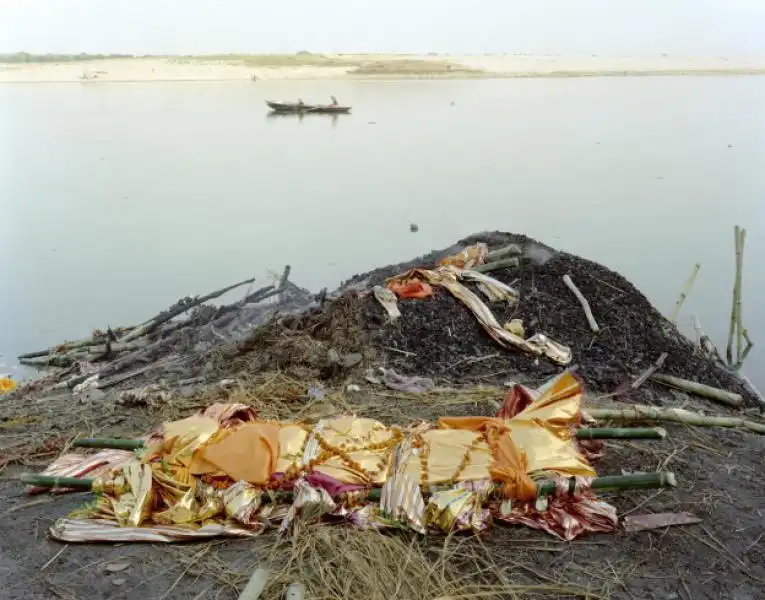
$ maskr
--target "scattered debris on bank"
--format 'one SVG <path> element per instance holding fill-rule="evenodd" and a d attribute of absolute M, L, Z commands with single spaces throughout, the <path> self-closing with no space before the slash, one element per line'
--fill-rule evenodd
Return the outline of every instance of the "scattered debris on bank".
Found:
<path fill-rule="evenodd" d="M 687 340 L 629 281 L 607 268 L 518 235 L 496 233 L 473 236 L 443 251 L 354 277 L 334 292 L 314 295 L 289 282 L 289 267 L 275 285 L 246 293 L 241 301 L 218 308 L 205 303 L 250 280 L 200 298 L 187 298 L 142 325 L 95 332 L 91 338 L 23 356 L 51 372 L 3 397 L 0 468 L 49 464 L 40 473 L 23 476 L 33 491 L 75 489 L 100 491 L 99 501 L 56 522 L 50 533 L 60 541 L 173 541 L 223 536 L 250 537 L 266 530 L 310 538 L 309 529 L 319 521 L 365 529 L 438 533 L 483 532 L 493 523 L 523 524 L 567 541 L 587 533 L 610 533 L 607 553 L 628 556 L 640 551 L 640 537 L 655 529 L 691 532 L 666 552 L 679 558 L 707 526 L 721 536 L 735 529 L 733 522 L 753 522 L 765 485 L 755 474 L 765 435 L 761 395 L 710 347 Z M 765 583 L 759 532 L 746 533 L 749 548 L 727 564 L 726 584 L 747 590 Z M 717 489 L 732 452 L 746 477 L 738 480 L 738 502 L 721 509 L 695 497 L 703 489 Z M 543 595 L 588 596 L 592 583 L 579 580 L 574 587 L 536 590 Z M 460 588 L 458 593 L 500 598 L 513 593 L 505 580 L 492 589 Z M 502 552 L 503 528 L 493 527 L 491 536 L 492 552 Z M 600 549 L 581 547 L 578 559 L 598 563 Z M 270 578 L 269 597 L 277 597 L 289 582 Z M 703 541 L 693 547 L 700 561 L 710 548 Z M 653 495 L 630 501 L 628 497 L 648 488 Z"/>

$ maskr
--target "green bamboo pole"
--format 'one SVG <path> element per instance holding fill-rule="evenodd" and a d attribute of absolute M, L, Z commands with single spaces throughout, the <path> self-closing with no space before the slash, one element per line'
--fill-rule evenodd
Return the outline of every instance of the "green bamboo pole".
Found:
<path fill-rule="evenodd" d="M 666 430 L 660 427 L 634 427 L 632 428 L 582 428 L 577 431 L 576 436 L 579 439 L 665 439 L 667 434 Z"/>
<path fill-rule="evenodd" d="M 93 485 L 94 479 L 86 478 L 64 477 L 56 476 L 39 475 L 31 473 L 23 473 L 20 478 L 22 484 L 48 488 L 71 488 L 80 491 L 90 491 Z"/>
<path fill-rule="evenodd" d="M 104 448 L 113 449 L 134 450 L 144 448 L 144 441 L 137 439 L 96 438 L 81 438 L 73 441 L 72 447 L 94 448 Z"/>
<path fill-rule="evenodd" d="M 486 263 L 472 267 L 472 270 L 482 273 L 487 273 L 508 268 L 517 268 L 520 264 L 518 257 L 511 257 L 493 261 L 495 262 Z"/>
<path fill-rule="evenodd" d="M 607 476 L 592 479 L 592 490 L 597 491 L 619 491 L 639 489 L 652 489 L 676 486 L 676 480 L 672 472 L 654 472 L 650 473 L 616 476 Z M 82 491 L 89 491 L 92 487 L 94 480 L 87 478 L 82 479 L 67 477 L 49 476 L 26 473 L 21 475 L 21 480 L 23 484 L 49 488 L 70 488 Z M 537 483 L 537 492 L 539 496 L 549 495 L 555 492 L 556 486 L 556 481 L 542 481 Z M 371 488 L 368 493 L 367 500 L 372 501 L 379 501 L 381 496 L 381 488 Z M 292 492 L 274 493 L 274 498 L 279 501 L 292 501 Z M 267 494 L 261 499 L 265 503 L 271 502 L 271 496 Z M 570 478 L 570 488 L 572 492 L 575 484 L 575 478 Z M 438 491 L 439 488 L 435 488 L 431 491 Z"/>
<path fill-rule="evenodd" d="M 603 428 L 582 428 L 576 431 L 577 439 L 664 439 L 667 431 L 659 427 Z M 81 438 L 73 441 L 71 446 L 75 447 L 109 449 L 137 450 L 144 447 L 144 441 L 136 439 L 98 438 Z"/>
<path fill-rule="evenodd" d="M 598 477 L 592 480 L 592 490 L 601 492 L 612 491 L 621 491 L 641 489 L 652 489 L 672 487 L 673 489 L 677 485 L 675 476 L 672 472 L 660 471 L 656 472 L 627 475 Z M 540 495 L 545 492 L 549 494 L 553 492 L 555 488 L 555 482 L 547 481 L 538 486 L 538 492 Z M 572 478 L 570 481 L 572 487 L 575 480 Z"/>

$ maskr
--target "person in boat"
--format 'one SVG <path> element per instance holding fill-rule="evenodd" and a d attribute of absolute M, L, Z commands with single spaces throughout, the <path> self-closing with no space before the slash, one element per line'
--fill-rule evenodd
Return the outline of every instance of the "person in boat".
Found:
<path fill-rule="evenodd" d="M 330 96 L 331 100 L 331 106 L 337 106 L 339 105 L 337 100 L 335 96 L 331 95 L 333 96 Z"/>
<path fill-rule="evenodd" d="M 297 105 L 302 108 L 303 106 L 304 108 L 305 104 L 301 97 L 300 99 L 299 97 Z"/>

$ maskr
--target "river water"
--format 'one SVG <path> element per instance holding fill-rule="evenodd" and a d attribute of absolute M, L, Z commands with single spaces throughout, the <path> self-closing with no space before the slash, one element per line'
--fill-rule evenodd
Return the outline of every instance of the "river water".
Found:
<path fill-rule="evenodd" d="M 734 223 L 748 228 L 744 275 L 743 318 L 756 345 L 745 368 L 755 383 L 765 388 L 765 269 L 765 77 L 594 78 L 376 82 L 328 81 L 283 82 L 0 85 L 0 354 L 0 371 L 13 372 L 14 355 L 86 335 L 93 328 L 143 321 L 184 295 L 200 294 L 253 275 L 265 286 L 269 272 L 290 263 L 294 282 L 318 291 L 363 270 L 410 258 L 482 229 L 517 231 L 600 262 L 626 275 L 667 315 L 695 261 L 703 266 L 681 316 L 681 328 L 691 332 L 690 315 L 696 314 L 715 341 L 724 347 L 731 303 Z M 332 93 L 355 109 L 347 116 L 268 117 L 264 99 L 323 101 Z"/>

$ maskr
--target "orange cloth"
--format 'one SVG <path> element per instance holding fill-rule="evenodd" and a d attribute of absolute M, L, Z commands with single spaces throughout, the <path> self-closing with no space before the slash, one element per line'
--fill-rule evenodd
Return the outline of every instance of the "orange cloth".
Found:
<path fill-rule="evenodd" d="M 400 298 L 405 299 L 423 299 L 432 296 L 433 292 L 432 287 L 427 283 L 415 278 L 407 278 L 409 279 L 397 280 L 392 281 L 388 284 L 388 288 Z"/>
<path fill-rule="evenodd" d="M 279 426 L 260 422 L 250 422 L 233 431 L 222 439 L 201 449 L 199 458 L 194 465 L 195 474 L 216 474 L 220 471 L 235 481 L 246 481 L 250 483 L 264 485 L 275 471 L 279 453 Z M 210 466 L 216 470 L 211 471 Z"/>
<path fill-rule="evenodd" d="M 492 451 L 493 461 L 489 468 L 489 472 L 493 480 L 503 482 L 503 489 L 505 497 L 522 500 L 533 500 L 537 496 L 536 485 L 527 473 L 527 459 L 525 454 L 516 447 L 509 434 L 510 430 L 501 419 L 489 417 L 444 417 L 438 420 L 439 427 L 451 429 L 464 429 L 483 432 Z"/>

